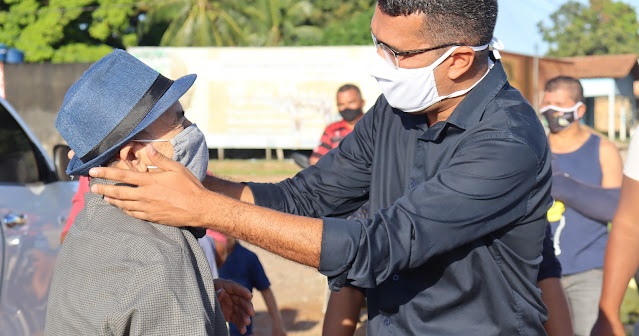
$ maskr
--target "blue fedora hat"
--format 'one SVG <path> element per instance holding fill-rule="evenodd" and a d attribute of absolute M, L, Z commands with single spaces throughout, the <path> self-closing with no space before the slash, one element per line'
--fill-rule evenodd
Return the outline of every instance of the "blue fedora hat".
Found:
<path fill-rule="evenodd" d="M 90 168 L 103 165 L 108 161 L 127 143 L 137 134 L 156 120 L 184 94 L 192 86 L 197 76 L 193 74 L 184 76 L 174 81 L 163 76 L 124 50 L 115 50 L 91 66 L 68 91 L 56 119 L 56 128 L 75 153 L 66 170 L 67 175 L 87 175 Z"/>

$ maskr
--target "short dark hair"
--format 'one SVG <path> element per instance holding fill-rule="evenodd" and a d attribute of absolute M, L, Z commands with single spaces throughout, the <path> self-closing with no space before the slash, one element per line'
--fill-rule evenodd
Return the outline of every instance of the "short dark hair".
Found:
<path fill-rule="evenodd" d="M 352 90 L 356 91 L 360 98 L 362 97 L 359 87 L 353 84 L 348 83 L 343 85 L 338 88 L 337 93 L 346 92 L 344 91 Z"/>
<path fill-rule="evenodd" d="M 583 102 L 584 98 L 583 87 L 578 79 L 568 76 L 557 76 L 547 81 L 544 87 L 544 92 L 551 92 L 555 91 L 559 89 L 566 89 L 569 93 L 571 99 L 575 102 Z"/>
<path fill-rule="evenodd" d="M 478 46 L 488 44 L 492 39 L 497 18 L 498 10 L 497 0 L 378 0 L 378 6 L 381 11 L 390 16 L 403 16 L 422 13 L 429 18 L 424 24 L 424 32 L 428 38 L 433 40 L 433 44 L 456 43 L 472 46 Z"/>

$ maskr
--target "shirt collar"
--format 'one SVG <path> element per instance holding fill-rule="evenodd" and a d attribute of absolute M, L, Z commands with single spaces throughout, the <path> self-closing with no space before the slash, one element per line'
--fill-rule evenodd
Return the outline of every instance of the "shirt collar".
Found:
<path fill-rule="evenodd" d="M 507 82 L 507 77 L 500 60 L 497 60 L 492 68 L 489 72 L 477 86 L 471 90 L 455 109 L 445 122 L 439 122 L 432 125 L 424 135 L 420 139 L 431 141 L 438 139 L 443 131 L 449 124 L 461 129 L 468 129 L 480 121 L 485 111 L 487 106 L 501 90 Z"/>
<path fill-rule="evenodd" d="M 480 121 L 488 104 L 492 101 L 501 90 L 507 82 L 507 77 L 502 65 L 501 61 L 498 60 L 483 80 L 474 88 L 466 96 L 455 109 L 446 122 L 463 129 L 467 129 Z"/>

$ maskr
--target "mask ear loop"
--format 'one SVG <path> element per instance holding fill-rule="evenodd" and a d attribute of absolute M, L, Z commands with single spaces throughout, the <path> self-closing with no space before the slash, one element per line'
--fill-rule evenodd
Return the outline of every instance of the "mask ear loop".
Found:
<path fill-rule="evenodd" d="M 573 105 L 573 112 L 575 116 L 575 121 L 577 121 L 581 119 L 581 118 L 578 111 L 580 107 L 584 105 L 580 100 L 574 107 Z M 585 113 L 584 114 L 585 116 Z"/>
<path fill-rule="evenodd" d="M 500 51 L 504 50 L 504 46 L 503 42 L 496 37 L 493 36 L 492 40 L 489 44 L 489 49 L 493 54 L 494 58 L 497 60 L 501 59 L 501 55 L 499 51 Z"/>
<path fill-rule="evenodd" d="M 578 102 L 573 106 L 569 108 L 562 108 L 557 106 L 551 105 L 546 106 L 539 111 L 540 114 L 542 114 L 549 110 L 560 112 L 563 114 L 568 113 L 573 113 L 575 117 L 575 121 L 576 121 L 582 118 L 580 118 L 578 113 L 578 109 L 583 105 L 582 101 Z"/>

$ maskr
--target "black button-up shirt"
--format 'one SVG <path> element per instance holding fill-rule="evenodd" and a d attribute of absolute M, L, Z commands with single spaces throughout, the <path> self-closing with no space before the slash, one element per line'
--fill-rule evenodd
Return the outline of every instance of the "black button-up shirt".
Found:
<path fill-rule="evenodd" d="M 424 115 L 410 114 L 391 108 L 383 95 L 356 125 L 354 131 L 315 165 L 278 184 L 249 184 L 257 204 L 290 213 L 316 217 L 350 213 L 366 199 L 370 200 L 369 219 L 351 220 L 334 217 L 323 217 L 323 233 L 319 271 L 328 276 L 331 289 L 338 289 L 346 283 L 367 289 L 370 335 L 539 335 L 544 333 L 542 323 L 547 315 L 536 282 L 546 224 L 546 212 L 550 206 L 550 159 L 546 136 L 534 111 L 518 91 L 509 85 L 501 63 L 497 61 L 489 74 L 464 98 L 447 120 L 428 127 Z"/>

